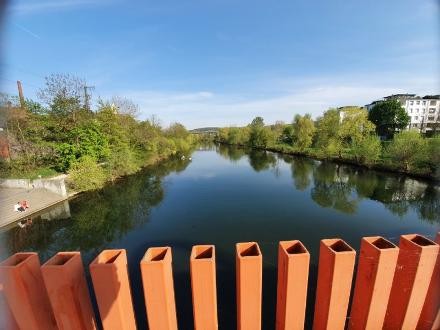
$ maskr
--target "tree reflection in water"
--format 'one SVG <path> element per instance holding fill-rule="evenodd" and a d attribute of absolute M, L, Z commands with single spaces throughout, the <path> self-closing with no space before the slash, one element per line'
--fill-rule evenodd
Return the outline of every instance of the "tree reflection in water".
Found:
<path fill-rule="evenodd" d="M 335 209 L 342 212 L 351 214 L 356 212 L 359 202 L 363 199 L 369 199 L 379 201 L 391 212 L 395 215 L 402 217 L 410 211 L 415 211 L 422 220 L 432 223 L 440 223 L 440 187 L 434 183 L 422 181 L 408 177 L 379 172 L 362 168 L 325 161 L 317 161 L 305 158 L 284 156 L 283 160 L 291 164 L 292 176 L 296 190 L 305 191 L 311 184 L 311 177 L 313 182 L 311 189 L 311 197 L 318 205 Z"/>
<path fill-rule="evenodd" d="M 252 168 L 257 172 L 270 169 L 271 168 L 275 168 L 277 164 L 277 159 L 273 153 L 262 150 L 254 150 L 256 149 L 249 151 L 248 156 L 249 162 Z"/>
<path fill-rule="evenodd" d="M 77 250 L 86 251 L 88 255 L 95 255 L 109 243 L 123 236 L 136 227 L 148 222 L 151 209 L 162 201 L 164 197 L 163 178 L 172 172 L 181 172 L 189 165 L 188 157 L 186 160 L 172 159 L 147 169 L 135 175 L 127 177 L 107 186 L 102 190 L 84 193 L 71 201 L 70 206 L 72 217 L 68 219 L 60 219 L 45 221 L 39 217 L 34 220 L 32 226 L 23 230 L 16 227 L 2 234 L 1 240 L 6 240 L 9 252 L 22 251 L 39 251 L 40 256 L 43 260 L 59 251 L 73 251 Z"/>
<path fill-rule="evenodd" d="M 34 220 L 32 225 L 23 229 L 17 227 L 0 234 L 0 240 L 8 246 L 4 249 L 0 248 L 0 257 L 18 251 L 39 251 L 42 261 L 58 251 L 82 250 L 85 260 L 136 228 L 148 222 L 152 208 L 160 204 L 164 197 L 163 178 L 170 173 L 183 171 L 189 163 L 187 156 L 186 160 L 176 159 L 167 161 L 110 185 L 99 191 L 84 193 L 70 202 L 70 206 L 72 217 L 68 218 L 56 216 L 54 220 L 46 221 L 43 216 Z M 295 189 L 309 195 L 314 202 L 321 207 L 334 209 L 349 214 L 355 214 L 362 200 L 368 199 L 377 201 L 395 215 L 402 217 L 409 212 L 415 212 L 421 220 L 431 223 L 440 223 L 440 187 L 436 184 L 407 177 L 374 171 L 359 167 L 284 155 L 258 150 L 248 150 L 241 148 L 216 145 L 215 149 L 221 156 L 234 162 L 241 161 L 245 167 L 247 161 L 254 172 L 273 171 L 276 176 L 285 173 L 292 178 Z M 271 189 L 263 185 L 261 189 Z"/>

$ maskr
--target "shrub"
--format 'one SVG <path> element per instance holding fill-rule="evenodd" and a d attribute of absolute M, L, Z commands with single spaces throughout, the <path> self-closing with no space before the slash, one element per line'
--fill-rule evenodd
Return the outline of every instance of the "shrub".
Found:
<path fill-rule="evenodd" d="M 68 173 L 69 175 L 69 182 L 72 188 L 77 191 L 91 190 L 101 188 L 104 184 L 107 178 L 107 177 L 103 168 L 97 164 L 94 158 L 90 156 L 83 156 L 73 163 Z"/>
<path fill-rule="evenodd" d="M 404 131 L 395 135 L 393 141 L 389 145 L 387 149 L 387 153 L 393 163 L 396 167 L 404 169 L 405 171 L 420 170 L 424 163 L 426 164 L 427 158 L 427 141 L 416 131 Z"/>
<path fill-rule="evenodd" d="M 367 137 L 360 142 L 354 142 L 352 145 L 352 152 L 356 160 L 362 164 L 369 166 L 374 164 L 379 158 L 381 154 L 381 144 L 380 140 L 377 136 L 373 135 Z"/>
<path fill-rule="evenodd" d="M 114 178 L 125 175 L 131 174 L 137 171 L 138 167 L 136 164 L 136 158 L 134 153 L 126 146 L 122 146 L 112 151 L 108 160 L 107 166 L 110 174 L 112 178 Z"/>
<path fill-rule="evenodd" d="M 432 138 L 428 139 L 427 144 L 427 153 L 428 157 L 427 161 L 427 165 L 430 169 L 432 174 L 437 178 L 440 179 L 440 136 L 439 136 Z"/>

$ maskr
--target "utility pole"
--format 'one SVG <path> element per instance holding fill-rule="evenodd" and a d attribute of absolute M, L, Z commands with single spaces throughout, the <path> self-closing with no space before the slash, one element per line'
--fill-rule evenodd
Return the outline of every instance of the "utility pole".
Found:
<path fill-rule="evenodd" d="M 88 94 L 88 90 L 92 90 L 96 87 L 92 86 L 86 86 L 85 84 L 84 89 L 85 106 L 86 111 L 87 110 L 90 111 L 90 103 L 89 105 L 90 95 Z"/>
<path fill-rule="evenodd" d="M 21 81 L 17 80 L 17 84 L 19 97 L 20 105 L 22 109 L 25 109 L 25 101 L 24 97 L 23 92 Z"/>

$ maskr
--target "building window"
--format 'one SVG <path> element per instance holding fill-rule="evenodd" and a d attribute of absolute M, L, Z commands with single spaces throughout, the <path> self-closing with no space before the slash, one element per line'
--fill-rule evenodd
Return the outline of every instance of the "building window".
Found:
<path fill-rule="evenodd" d="M 426 101 L 423 101 L 423 105 L 426 105 Z"/>
<path fill-rule="evenodd" d="M 419 113 L 419 109 L 416 109 L 416 112 Z"/>
<path fill-rule="evenodd" d="M 419 105 L 420 103 L 420 101 L 417 101 L 416 104 Z"/>
<path fill-rule="evenodd" d="M 410 112 L 413 113 L 413 109 L 411 107 Z"/>
<path fill-rule="evenodd" d="M 413 105 L 413 101 L 410 101 L 410 105 Z"/>
<path fill-rule="evenodd" d="M 436 101 L 435 100 L 431 100 L 430 102 L 430 106 L 435 106 L 436 105 Z"/>
<path fill-rule="evenodd" d="M 429 113 L 435 113 L 435 108 L 429 108 Z"/>
<path fill-rule="evenodd" d="M 435 119 L 435 117 L 433 116 L 428 116 L 428 120 L 430 121 L 434 121 Z"/>
<path fill-rule="evenodd" d="M 414 120 L 418 120 L 418 116 L 416 116 L 415 115 Z"/>

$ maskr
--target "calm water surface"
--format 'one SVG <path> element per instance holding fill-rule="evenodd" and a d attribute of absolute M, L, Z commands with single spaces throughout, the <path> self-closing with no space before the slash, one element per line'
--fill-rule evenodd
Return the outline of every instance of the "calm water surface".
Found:
<path fill-rule="evenodd" d="M 100 191 L 83 194 L 68 203 L 34 219 L 33 224 L 25 229 L 14 228 L 0 234 L 0 240 L 4 246 L 0 251 L 2 258 L 17 251 L 38 251 L 43 262 L 58 251 L 80 250 L 86 265 L 104 248 L 123 248 L 127 250 L 138 322 L 141 327 L 146 323 L 138 264 L 147 248 L 153 246 L 172 246 L 173 263 L 179 324 L 181 329 L 193 329 L 189 271 L 189 258 L 191 247 L 196 244 L 214 244 L 216 248 L 220 328 L 235 329 L 235 242 L 257 241 L 262 249 L 264 269 L 263 308 L 263 329 L 272 329 L 275 321 L 277 244 L 280 240 L 300 239 L 311 252 L 311 267 L 308 309 L 308 326 L 313 305 L 314 284 L 316 280 L 319 241 L 323 238 L 341 237 L 358 250 L 362 236 L 381 235 L 397 243 L 400 234 L 417 232 L 432 238 L 440 228 L 440 186 L 406 177 L 337 164 L 258 151 L 249 152 L 232 147 L 216 146 L 193 152 L 191 160 L 172 160 L 122 180 Z"/>

